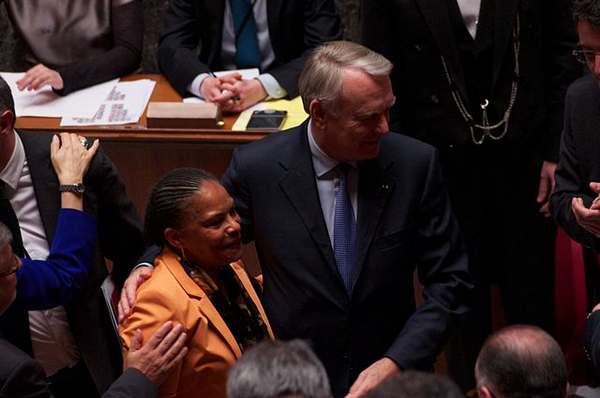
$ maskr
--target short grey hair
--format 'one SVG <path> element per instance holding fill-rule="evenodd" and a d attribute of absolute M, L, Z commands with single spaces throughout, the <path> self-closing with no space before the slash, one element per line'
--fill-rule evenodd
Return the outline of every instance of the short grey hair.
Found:
<path fill-rule="evenodd" d="M 13 238 L 12 234 L 10 230 L 6 225 L 1 222 L 0 223 L 0 248 L 2 248 L 7 244 L 13 243 L 12 242 Z"/>
<path fill-rule="evenodd" d="M 348 69 L 360 70 L 372 76 L 390 76 L 393 65 L 387 58 L 359 44 L 346 41 L 333 41 L 324 44 L 313 51 L 306 61 L 299 79 L 299 91 L 303 101 L 304 108 L 309 114 L 309 106 L 312 100 L 320 100 L 331 112 L 341 93 L 343 72 Z"/>
<path fill-rule="evenodd" d="M 309 398 L 331 398 L 329 381 L 324 367 L 306 343 L 300 340 L 293 340 L 288 342 L 276 341 L 264 341 L 247 351 L 232 368 L 229 373 L 227 384 L 227 398 L 281 398 L 286 397 Z"/>

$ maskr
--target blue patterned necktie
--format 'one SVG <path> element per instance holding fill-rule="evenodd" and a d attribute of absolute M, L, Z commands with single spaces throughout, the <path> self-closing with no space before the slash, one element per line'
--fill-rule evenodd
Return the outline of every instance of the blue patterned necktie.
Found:
<path fill-rule="evenodd" d="M 334 253 L 338 269 L 348 293 L 352 291 L 352 273 L 356 263 L 356 223 L 351 200 L 347 188 L 347 178 L 351 166 L 347 164 L 341 163 L 336 168 L 338 176 L 338 184 L 335 193 L 334 239 Z"/>
<path fill-rule="evenodd" d="M 259 48 L 256 23 L 254 18 L 253 5 L 249 0 L 229 0 L 234 24 L 236 47 L 236 52 L 234 60 L 237 68 L 255 68 L 260 67 L 261 56 Z"/>

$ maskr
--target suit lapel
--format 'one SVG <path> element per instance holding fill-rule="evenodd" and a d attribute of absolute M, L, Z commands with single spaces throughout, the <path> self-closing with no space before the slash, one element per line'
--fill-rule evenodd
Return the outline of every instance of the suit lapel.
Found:
<path fill-rule="evenodd" d="M 321 210 L 320 201 L 316 186 L 315 177 L 310 150 L 308 146 L 306 122 L 299 132 L 296 146 L 297 150 L 293 151 L 294 155 L 289 161 L 281 160 L 280 165 L 287 171 L 279 184 L 285 195 L 300 216 L 306 228 L 322 256 L 332 272 L 334 272 L 343 289 L 343 282 L 337 268 L 333 251 L 326 224 Z"/>
<path fill-rule="evenodd" d="M 281 30 L 279 27 L 279 18 L 282 2 L 281 0 L 267 0 L 267 21 L 268 29 L 270 33 L 270 38 L 272 47 L 275 54 L 279 54 L 279 35 L 273 34 L 273 32 L 280 32 Z"/>
<path fill-rule="evenodd" d="M 519 0 L 495 0 L 495 6 L 494 29 L 494 44 L 493 63 L 494 67 L 493 72 L 493 87 L 496 84 L 504 58 L 509 47 L 513 47 L 509 45 L 512 37 L 512 33 L 516 19 L 517 11 Z"/>
<path fill-rule="evenodd" d="M 51 244 L 55 232 L 60 205 L 60 195 L 58 189 L 59 184 L 49 157 L 50 140 L 43 139 L 30 134 L 19 134 L 24 147 L 30 174 L 32 181 L 38 208 L 46 236 L 46 240 Z"/>
<path fill-rule="evenodd" d="M 203 315 L 205 316 L 227 343 L 237 358 L 241 357 L 241 349 L 235 338 L 219 313 L 203 290 L 190 278 L 173 253 L 166 249 L 164 253 L 164 262 L 171 273 L 190 297 L 198 300 L 198 306 Z"/>
<path fill-rule="evenodd" d="M 463 98 L 468 102 L 468 98 L 463 69 L 458 54 L 458 52 L 454 38 L 453 29 L 450 20 L 448 6 L 446 1 L 434 0 L 415 0 L 420 9 L 426 23 L 430 30 L 440 52 L 445 58 L 451 76 L 458 88 Z"/>
<path fill-rule="evenodd" d="M 357 262 L 352 275 L 352 285 L 354 286 L 359 277 L 366 259 L 370 245 L 373 239 L 390 194 L 392 193 L 395 187 L 394 181 L 388 177 L 386 172 L 392 164 L 380 164 L 377 160 L 364 162 L 360 166 L 359 176 L 357 238 Z"/>
<path fill-rule="evenodd" d="M 222 50 L 223 30 L 225 10 L 225 2 L 230 0 L 209 0 L 204 2 L 208 11 L 208 15 L 206 21 L 212 25 L 212 45 L 210 46 L 209 65 L 212 68 L 222 69 L 221 54 Z"/>

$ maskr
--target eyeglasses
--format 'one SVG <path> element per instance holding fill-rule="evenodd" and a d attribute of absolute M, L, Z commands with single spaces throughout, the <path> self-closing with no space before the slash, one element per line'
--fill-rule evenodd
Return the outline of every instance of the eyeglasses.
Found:
<path fill-rule="evenodd" d="M 600 56 L 600 51 L 598 51 L 587 49 L 582 48 L 578 48 L 572 51 L 572 55 L 576 58 L 577 61 L 583 64 L 592 64 L 595 62 L 595 58 L 596 56 Z"/>

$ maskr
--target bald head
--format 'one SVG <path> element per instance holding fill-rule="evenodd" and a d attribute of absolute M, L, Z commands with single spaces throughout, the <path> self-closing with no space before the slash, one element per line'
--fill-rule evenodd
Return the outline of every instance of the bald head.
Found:
<path fill-rule="evenodd" d="M 555 340 L 548 334 L 539 328 L 531 326 L 518 325 L 503 329 L 489 337 L 481 350 L 476 363 L 475 374 L 481 396 L 486 396 L 485 389 L 496 397 L 538 397 L 557 398 L 565 396 L 567 385 L 567 373 L 563 353 Z"/>

